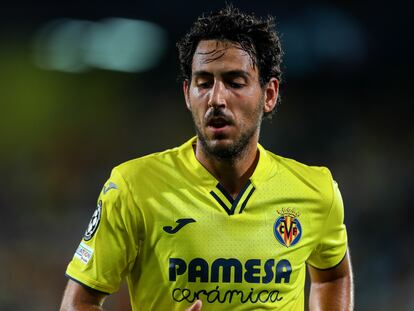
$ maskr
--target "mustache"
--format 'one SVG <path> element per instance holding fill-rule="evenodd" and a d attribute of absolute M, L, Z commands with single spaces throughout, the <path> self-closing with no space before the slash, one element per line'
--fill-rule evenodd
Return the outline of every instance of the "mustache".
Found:
<path fill-rule="evenodd" d="M 209 124 L 215 121 L 219 120 L 229 125 L 233 125 L 234 121 L 231 115 L 227 113 L 224 109 L 211 107 L 207 111 L 204 117 L 205 124 Z"/>

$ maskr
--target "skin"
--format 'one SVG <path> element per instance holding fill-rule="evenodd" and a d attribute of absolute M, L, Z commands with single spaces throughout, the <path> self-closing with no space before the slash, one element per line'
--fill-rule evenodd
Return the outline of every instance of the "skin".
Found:
<path fill-rule="evenodd" d="M 262 87 L 259 82 L 259 74 L 249 55 L 236 44 L 225 41 L 205 40 L 199 43 L 193 58 L 191 81 L 183 81 L 183 90 L 187 107 L 191 111 L 198 137 L 195 148 L 195 155 L 199 162 L 216 177 L 216 178 L 233 197 L 237 196 L 252 174 L 257 164 L 259 157 L 257 146 L 263 113 L 272 111 L 276 106 L 279 82 L 274 77 Z M 353 293 L 352 272 L 349 253 L 338 266 L 328 270 L 321 270 L 308 266 L 311 279 L 311 287 L 309 303 L 312 311 L 353 310 Z M 61 311 L 103 310 L 102 308 L 106 295 L 83 286 L 69 279 L 62 302 Z M 202 307 L 202 301 L 197 301 L 185 311 L 199 311 Z"/>
<path fill-rule="evenodd" d="M 103 310 L 102 306 L 107 295 L 83 286 L 71 280 L 69 280 L 63 297 L 61 306 L 59 311 L 94 311 Z"/>
<path fill-rule="evenodd" d="M 249 55 L 236 44 L 225 41 L 206 40 L 199 43 L 193 57 L 191 81 L 184 81 L 183 87 L 187 108 L 191 111 L 198 137 L 195 150 L 196 157 L 201 164 L 208 169 L 233 197 L 237 196 L 255 169 L 259 157 L 257 147 L 263 113 L 271 111 L 275 108 L 278 94 L 278 80 L 273 78 L 262 88 L 259 82 L 259 74 Z M 214 118 L 224 121 L 224 127 L 213 127 L 210 123 Z M 222 156 L 225 150 L 234 150 L 233 154 Z"/>
<path fill-rule="evenodd" d="M 107 296 L 107 295 L 94 290 L 90 289 L 75 282 L 71 280 L 69 280 L 66 288 L 60 309 L 60 311 L 100 311 L 104 310 L 102 306 Z M 202 302 L 198 299 L 193 305 L 186 309 L 186 311 L 200 311 L 202 306 Z"/>
<path fill-rule="evenodd" d="M 337 267 L 327 270 L 319 270 L 308 265 L 308 270 L 310 275 L 311 281 L 309 305 L 309 309 L 312 311 L 333 310 L 342 311 L 348 311 L 353 310 L 354 305 L 353 288 L 353 280 L 350 256 L 348 251 L 345 257 Z"/>

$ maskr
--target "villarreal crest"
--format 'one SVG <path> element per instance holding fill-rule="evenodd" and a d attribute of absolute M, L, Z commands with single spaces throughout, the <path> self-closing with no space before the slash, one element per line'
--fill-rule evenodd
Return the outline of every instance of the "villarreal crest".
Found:
<path fill-rule="evenodd" d="M 287 247 L 291 247 L 298 243 L 302 235 L 302 228 L 298 218 L 300 214 L 288 208 L 278 212 L 281 216 L 276 219 L 274 226 L 274 234 L 277 240 L 283 245 Z"/>

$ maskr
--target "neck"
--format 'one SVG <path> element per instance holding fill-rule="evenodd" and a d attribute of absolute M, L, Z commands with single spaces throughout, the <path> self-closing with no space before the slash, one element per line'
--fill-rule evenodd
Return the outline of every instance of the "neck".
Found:
<path fill-rule="evenodd" d="M 257 148 L 258 136 L 254 139 L 252 139 L 243 151 L 237 158 L 225 159 L 219 159 L 208 154 L 204 149 L 199 140 L 197 140 L 195 152 L 196 157 L 199 162 L 214 176 L 233 198 L 237 197 L 238 194 L 245 185 L 255 170 L 259 157 L 259 153 Z"/>

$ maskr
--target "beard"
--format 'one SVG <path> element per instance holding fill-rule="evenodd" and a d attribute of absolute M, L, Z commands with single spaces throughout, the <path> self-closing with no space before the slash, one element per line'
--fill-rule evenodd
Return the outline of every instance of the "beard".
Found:
<path fill-rule="evenodd" d="M 220 137 L 216 137 L 212 139 L 208 138 L 204 130 L 204 126 L 196 117 L 193 112 L 192 115 L 197 136 L 197 137 L 207 155 L 217 159 L 231 162 L 237 159 L 242 158 L 251 140 L 260 129 L 261 122 L 263 117 L 263 110 L 264 102 L 262 98 L 257 106 L 257 108 L 245 124 L 239 124 L 241 130 L 240 131 L 230 144 L 216 144 L 216 140 L 220 140 Z M 210 113 L 216 117 L 224 116 L 224 114 L 220 108 Z M 225 140 L 225 137 L 221 138 Z"/>
<path fill-rule="evenodd" d="M 240 158 L 243 156 L 244 152 L 252 137 L 255 135 L 257 128 L 251 128 L 240 133 L 239 137 L 229 145 L 223 146 L 215 143 L 211 140 L 207 138 L 201 130 L 196 126 L 196 130 L 197 136 L 203 148 L 208 155 L 220 160 L 235 160 Z"/>

